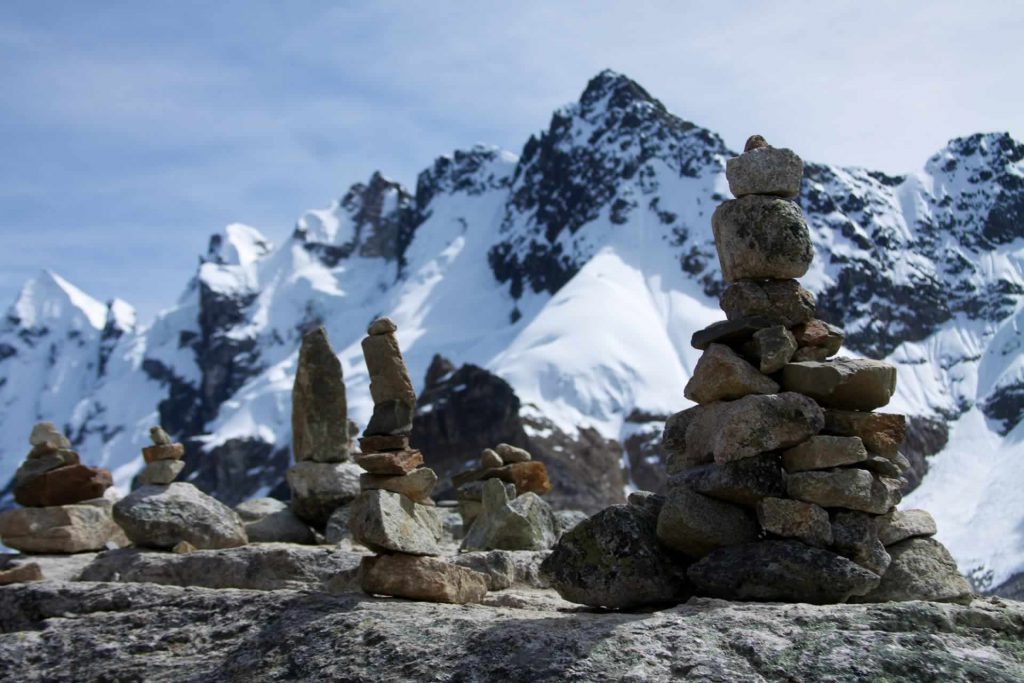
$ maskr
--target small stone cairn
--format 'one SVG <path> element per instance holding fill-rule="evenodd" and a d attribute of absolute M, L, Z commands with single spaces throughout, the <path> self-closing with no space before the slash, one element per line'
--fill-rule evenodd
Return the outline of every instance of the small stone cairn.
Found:
<path fill-rule="evenodd" d="M 31 450 L 15 474 L 13 490 L 15 501 L 23 507 L 0 512 L 0 540 L 9 547 L 28 553 L 64 554 L 98 550 L 127 544 L 127 540 L 114 522 L 111 513 L 112 500 L 106 495 L 113 483 L 109 470 L 81 465 L 79 454 L 72 449 L 70 441 L 50 422 L 40 422 L 32 429 L 29 440 Z"/>
<path fill-rule="evenodd" d="M 486 577 L 482 574 L 438 558 L 443 553 L 439 543 L 443 535 L 442 521 L 430 496 L 437 481 L 435 471 L 423 466 L 423 455 L 408 445 L 416 396 L 395 335 L 396 326 L 389 318 L 380 318 L 372 323 L 362 344 L 370 378 L 370 390 L 374 403 L 373 417 L 359 442 L 363 453 L 354 459 L 366 472 L 360 476 L 361 492 L 348 508 L 348 523 L 353 539 L 378 554 L 363 558 L 359 571 L 359 581 L 363 592 L 434 602 L 461 603 L 481 602 L 487 590 Z"/>
<path fill-rule="evenodd" d="M 721 203 L 711 221 L 726 288 L 720 301 L 727 318 L 693 334 L 691 345 L 703 352 L 683 393 L 698 405 L 669 417 L 662 441 L 669 478 L 666 497 L 633 493 L 628 506 L 616 506 L 597 514 L 566 535 L 544 565 L 564 598 L 587 604 L 620 607 L 682 601 L 689 593 L 725 599 L 825 603 L 912 600 L 966 601 L 972 594 L 947 549 L 934 539 L 935 522 L 925 510 L 898 511 L 909 461 L 897 451 L 907 431 L 903 415 L 872 412 L 888 403 L 896 387 L 896 368 L 881 361 L 836 357 L 844 339 L 843 331 L 815 317 L 815 298 L 796 281 L 808 271 L 814 254 L 809 231 L 795 198 L 799 194 L 803 163 L 791 150 L 769 147 L 761 136 L 753 136 L 742 155 L 727 161 L 726 175 L 735 199 Z M 633 536 L 631 572 L 618 559 L 626 532 Z M 606 555 L 595 564 L 592 547 L 603 547 Z"/>

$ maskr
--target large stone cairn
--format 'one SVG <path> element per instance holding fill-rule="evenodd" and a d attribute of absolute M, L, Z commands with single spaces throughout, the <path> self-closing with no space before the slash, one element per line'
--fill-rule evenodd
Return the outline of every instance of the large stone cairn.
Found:
<path fill-rule="evenodd" d="M 350 436 L 345 386 L 341 364 L 333 350 L 323 326 L 304 334 L 300 348 L 292 395 L 292 443 L 296 464 L 287 471 L 287 481 L 291 490 L 291 509 L 298 518 L 323 531 L 332 514 L 350 502 L 359 492 L 358 482 L 359 468 L 350 462 Z"/>
<path fill-rule="evenodd" d="M 0 512 L 0 539 L 7 546 L 28 553 L 73 553 L 98 550 L 128 543 L 111 517 L 111 501 L 105 494 L 113 484 L 109 470 L 81 465 L 79 454 L 72 449 L 70 441 L 51 422 L 40 422 L 34 426 L 29 437 L 30 451 L 14 476 L 13 489 L 15 501 L 23 507 Z"/>
<path fill-rule="evenodd" d="M 712 216 L 712 227 L 726 287 L 720 301 L 727 318 L 693 334 L 691 345 L 703 352 L 683 393 L 698 405 L 671 416 L 665 424 L 662 447 L 669 476 L 666 495 L 632 494 L 626 506 L 613 506 L 583 522 L 563 537 L 543 567 L 564 598 L 612 608 L 678 602 L 689 593 L 725 599 L 833 603 L 849 601 L 970 600 L 971 590 L 947 550 L 931 536 L 937 531 L 932 517 L 923 510 L 897 511 L 909 462 L 898 451 L 907 429 L 902 415 L 871 412 L 888 404 L 896 385 L 896 368 L 881 361 L 835 357 L 844 339 L 842 330 L 815 317 L 815 298 L 796 281 L 808 271 L 813 255 L 809 231 L 795 199 L 801 184 L 802 160 L 790 150 L 770 148 L 760 136 L 753 136 L 742 155 L 727 161 L 726 175 L 735 199 L 723 202 Z"/>
<path fill-rule="evenodd" d="M 362 559 L 359 571 L 360 587 L 367 593 L 438 602 L 465 603 L 482 601 L 487 589 L 486 577 L 482 574 L 441 559 L 442 521 L 430 496 L 437 481 L 436 472 L 424 466 L 421 452 L 409 446 L 415 395 L 395 334 L 396 326 L 389 318 L 380 318 L 372 323 L 362 344 L 370 379 L 370 390 L 374 403 L 373 416 L 360 441 L 362 453 L 354 459 L 366 471 L 359 478 L 361 491 L 348 509 L 348 526 L 354 540 L 378 554 Z"/>

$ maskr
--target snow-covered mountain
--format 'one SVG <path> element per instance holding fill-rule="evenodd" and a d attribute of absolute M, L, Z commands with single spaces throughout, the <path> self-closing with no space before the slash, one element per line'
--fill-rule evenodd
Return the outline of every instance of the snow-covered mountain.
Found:
<path fill-rule="evenodd" d="M 519 429 L 550 459 L 589 460 L 612 448 L 612 459 L 562 477 L 607 475 L 604 487 L 656 485 L 661 470 L 656 444 L 664 416 L 687 406 L 681 392 L 699 355 L 688 343 L 692 332 L 722 317 L 716 298 L 722 287 L 709 216 L 728 195 L 723 163 L 734 154 L 715 133 L 677 117 L 629 78 L 606 70 L 591 80 L 579 100 L 555 113 L 546 131 L 529 139 L 519 154 L 481 146 L 442 157 L 420 175 L 414 191 L 376 174 L 324 209 L 306 212 L 284 243 L 274 247 L 256 229 L 235 224 L 214 237 L 177 303 L 139 330 L 126 303 L 100 304 L 50 272 L 28 282 L 0 330 L 0 480 L 7 481 L 27 449 L 26 432 L 37 418 L 65 424 L 87 462 L 112 467 L 118 486 L 129 487 L 149 425 L 158 421 L 190 444 L 188 476 L 225 499 L 237 500 L 280 488 L 289 459 L 290 391 L 299 339 L 304 329 L 323 323 L 343 363 L 352 418 L 364 426 L 372 412 L 359 344 L 367 323 L 380 313 L 393 317 L 415 383 L 423 379 L 435 355 L 485 369 L 513 387 L 522 419 Z M 1003 133 L 956 138 L 912 174 L 898 176 L 808 162 L 801 197 L 818 253 L 805 284 L 818 294 L 821 316 L 846 328 L 848 352 L 887 359 L 899 365 L 900 385 L 892 409 L 917 417 L 912 438 L 916 454 L 941 450 L 908 503 L 929 508 L 939 520 L 940 537 L 977 581 L 999 584 L 1024 567 L 1024 474 L 1013 460 L 1024 455 L 1024 363 L 1021 302 L 1024 282 L 1024 146 Z M 418 409 L 422 417 L 439 408 L 438 387 Z"/>

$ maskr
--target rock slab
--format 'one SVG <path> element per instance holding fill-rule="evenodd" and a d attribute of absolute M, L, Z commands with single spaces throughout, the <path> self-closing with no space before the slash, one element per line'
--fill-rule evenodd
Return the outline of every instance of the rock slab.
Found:
<path fill-rule="evenodd" d="M 380 555 L 363 558 L 360 568 L 360 585 L 363 591 L 370 594 L 386 595 L 422 601 L 461 604 L 481 602 L 487 592 L 487 579 L 483 574 L 440 559 L 407 555 Z"/>

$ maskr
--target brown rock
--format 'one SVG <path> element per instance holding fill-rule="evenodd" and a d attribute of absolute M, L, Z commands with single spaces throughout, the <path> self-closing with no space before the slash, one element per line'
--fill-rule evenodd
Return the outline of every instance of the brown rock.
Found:
<path fill-rule="evenodd" d="M 382 317 L 371 322 L 367 329 L 367 334 L 373 336 L 397 332 L 397 326 L 389 317 Z"/>
<path fill-rule="evenodd" d="M 712 226 L 723 277 L 727 283 L 743 279 L 785 279 L 802 277 L 808 270 L 814 254 L 808 228 L 799 207 L 795 204 L 783 199 L 754 195 L 721 203 L 712 216 Z"/>
<path fill-rule="evenodd" d="M 366 454 L 390 451 L 399 451 L 409 449 L 410 442 L 408 435 L 377 435 L 375 436 L 364 436 L 359 439 L 360 449 L 362 453 Z"/>
<path fill-rule="evenodd" d="M 684 485 L 677 485 L 670 490 L 658 518 L 657 529 L 658 539 L 666 546 L 693 558 L 701 558 L 716 548 L 750 542 L 757 538 L 757 526 L 749 514 L 742 508 L 695 493 Z"/>
<path fill-rule="evenodd" d="M 525 462 L 532 460 L 531 454 L 524 449 L 505 443 L 499 443 L 495 448 L 496 453 L 502 458 L 503 463 L 507 464 Z"/>
<path fill-rule="evenodd" d="M 188 554 L 196 551 L 197 549 L 193 544 L 183 539 L 171 548 L 171 552 L 175 554 Z"/>
<path fill-rule="evenodd" d="M 303 335 L 292 392 L 292 448 L 296 462 L 308 461 L 321 462 L 343 462 L 349 459 L 349 442 L 346 393 L 341 364 L 331 346 L 324 327 L 318 327 Z"/>
<path fill-rule="evenodd" d="M 748 152 L 757 149 L 764 148 L 769 146 L 764 137 L 756 134 L 749 137 L 745 143 L 744 152 Z"/>
<path fill-rule="evenodd" d="M 439 559 L 396 554 L 366 557 L 361 562 L 359 573 L 360 587 L 365 593 L 391 596 L 423 601 L 462 604 L 481 602 L 487 593 L 487 577 L 483 574 Z"/>
<path fill-rule="evenodd" d="M 146 463 L 150 463 L 162 460 L 181 460 L 185 453 L 184 445 L 180 443 L 173 443 L 171 444 L 153 445 L 142 449 L 143 458 Z"/>
<path fill-rule="evenodd" d="M 362 490 L 380 489 L 399 493 L 416 502 L 423 502 L 428 499 L 438 480 L 436 473 L 431 468 L 420 468 L 404 475 L 391 475 L 363 474 L 359 477 Z"/>
<path fill-rule="evenodd" d="M 508 464 L 498 468 L 485 470 L 481 478 L 485 479 L 496 478 L 516 486 L 517 496 L 529 492 L 543 495 L 551 491 L 552 487 L 545 464 L 539 461 L 530 461 Z"/>
<path fill-rule="evenodd" d="M 79 455 L 74 451 L 63 449 L 49 449 L 43 454 L 33 456 L 31 453 L 14 474 L 14 487 L 18 488 L 34 478 L 49 471 L 65 466 L 79 464 Z"/>
<path fill-rule="evenodd" d="M 794 447 L 783 452 L 783 463 L 787 472 L 795 472 L 826 469 L 843 465 L 858 463 L 867 459 L 868 454 L 860 438 L 856 437 L 822 436 L 817 435 Z"/>
<path fill-rule="evenodd" d="M 785 390 L 798 392 L 814 399 L 824 407 L 866 411 L 886 405 L 895 391 L 897 374 L 894 365 L 875 360 L 838 358 L 825 362 L 801 362 L 787 364 L 782 371 L 782 385 Z"/>
<path fill-rule="evenodd" d="M 104 491 L 112 485 L 112 478 L 109 470 L 76 464 L 53 469 L 31 479 L 15 489 L 14 493 L 16 502 L 27 507 L 48 507 L 74 504 L 86 500 L 102 497 Z"/>
<path fill-rule="evenodd" d="M 792 474 L 787 477 L 787 492 L 790 497 L 809 502 L 828 508 L 842 508 L 866 512 L 877 515 L 885 514 L 901 500 L 902 483 L 898 480 L 882 477 L 877 477 L 865 470 L 852 468 L 827 471 L 811 471 Z"/>
<path fill-rule="evenodd" d="M 737 399 L 752 394 L 771 394 L 779 392 L 779 385 L 761 373 L 727 346 L 720 344 L 711 344 L 704 352 L 698 362 L 691 377 L 684 390 L 685 397 L 697 403 L 704 404 L 716 401 Z"/>
<path fill-rule="evenodd" d="M 486 447 L 481 453 L 480 461 L 483 468 L 490 469 L 500 467 L 504 465 L 504 462 L 499 454 L 494 450 Z"/>
<path fill-rule="evenodd" d="M 108 543 L 127 544 L 127 538 L 111 517 L 110 504 L 100 504 L 69 505 L 40 508 L 15 508 L 0 513 L 0 540 L 6 546 L 27 553 L 66 554 L 106 549 Z"/>
<path fill-rule="evenodd" d="M 371 474 L 390 475 L 398 475 L 407 474 L 423 464 L 423 458 L 421 452 L 415 449 L 409 449 L 401 451 L 392 451 L 359 455 L 355 457 L 355 463 Z"/>
<path fill-rule="evenodd" d="M 855 436 L 861 438 L 867 450 L 891 459 L 895 457 L 906 435 L 906 417 L 898 414 L 872 413 L 844 410 L 829 409 L 824 411 L 825 421 L 823 433 L 844 436 Z"/>
<path fill-rule="evenodd" d="M 828 513 L 818 505 L 801 501 L 775 497 L 762 499 L 757 505 L 757 516 L 760 524 L 765 531 L 779 536 L 797 539 L 811 546 L 822 547 L 832 544 L 832 529 Z"/>
<path fill-rule="evenodd" d="M 0 570 L 0 586 L 26 582 L 37 581 L 43 580 L 43 575 L 42 570 L 37 562 L 26 563 L 6 570 Z"/>
<path fill-rule="evenodd" d="M 772 319 L 787 328 L 807 322 L 813 318 L 815 310 L 815 299 L 813 294 L 804 288 L 794 279 L 783 280 L 741 280 L 728 285 L 721 296 L 720 305 L 730 321 L 756 316 Z"/>
<path fill-rule="evenodd" d="M 827 358 L 836 354 L 840 349 L 844 340 L 844 332 L 840 328 L 818 319 L 812 319 L 797 326 L 792 330 L 799 347 L 810 347 L 821 349 Z"/>
<path fill-rule="evenodd" d="M 370 390 L 374 405 L 374 413 L 364 433 L 368 436 L 396 434 L 408 434 L 411 430 L 416 398 L 409 375 L 396 338 L 393 331 L 369 336 L 363 339 L 362 347 L 370 379 Z"/>

